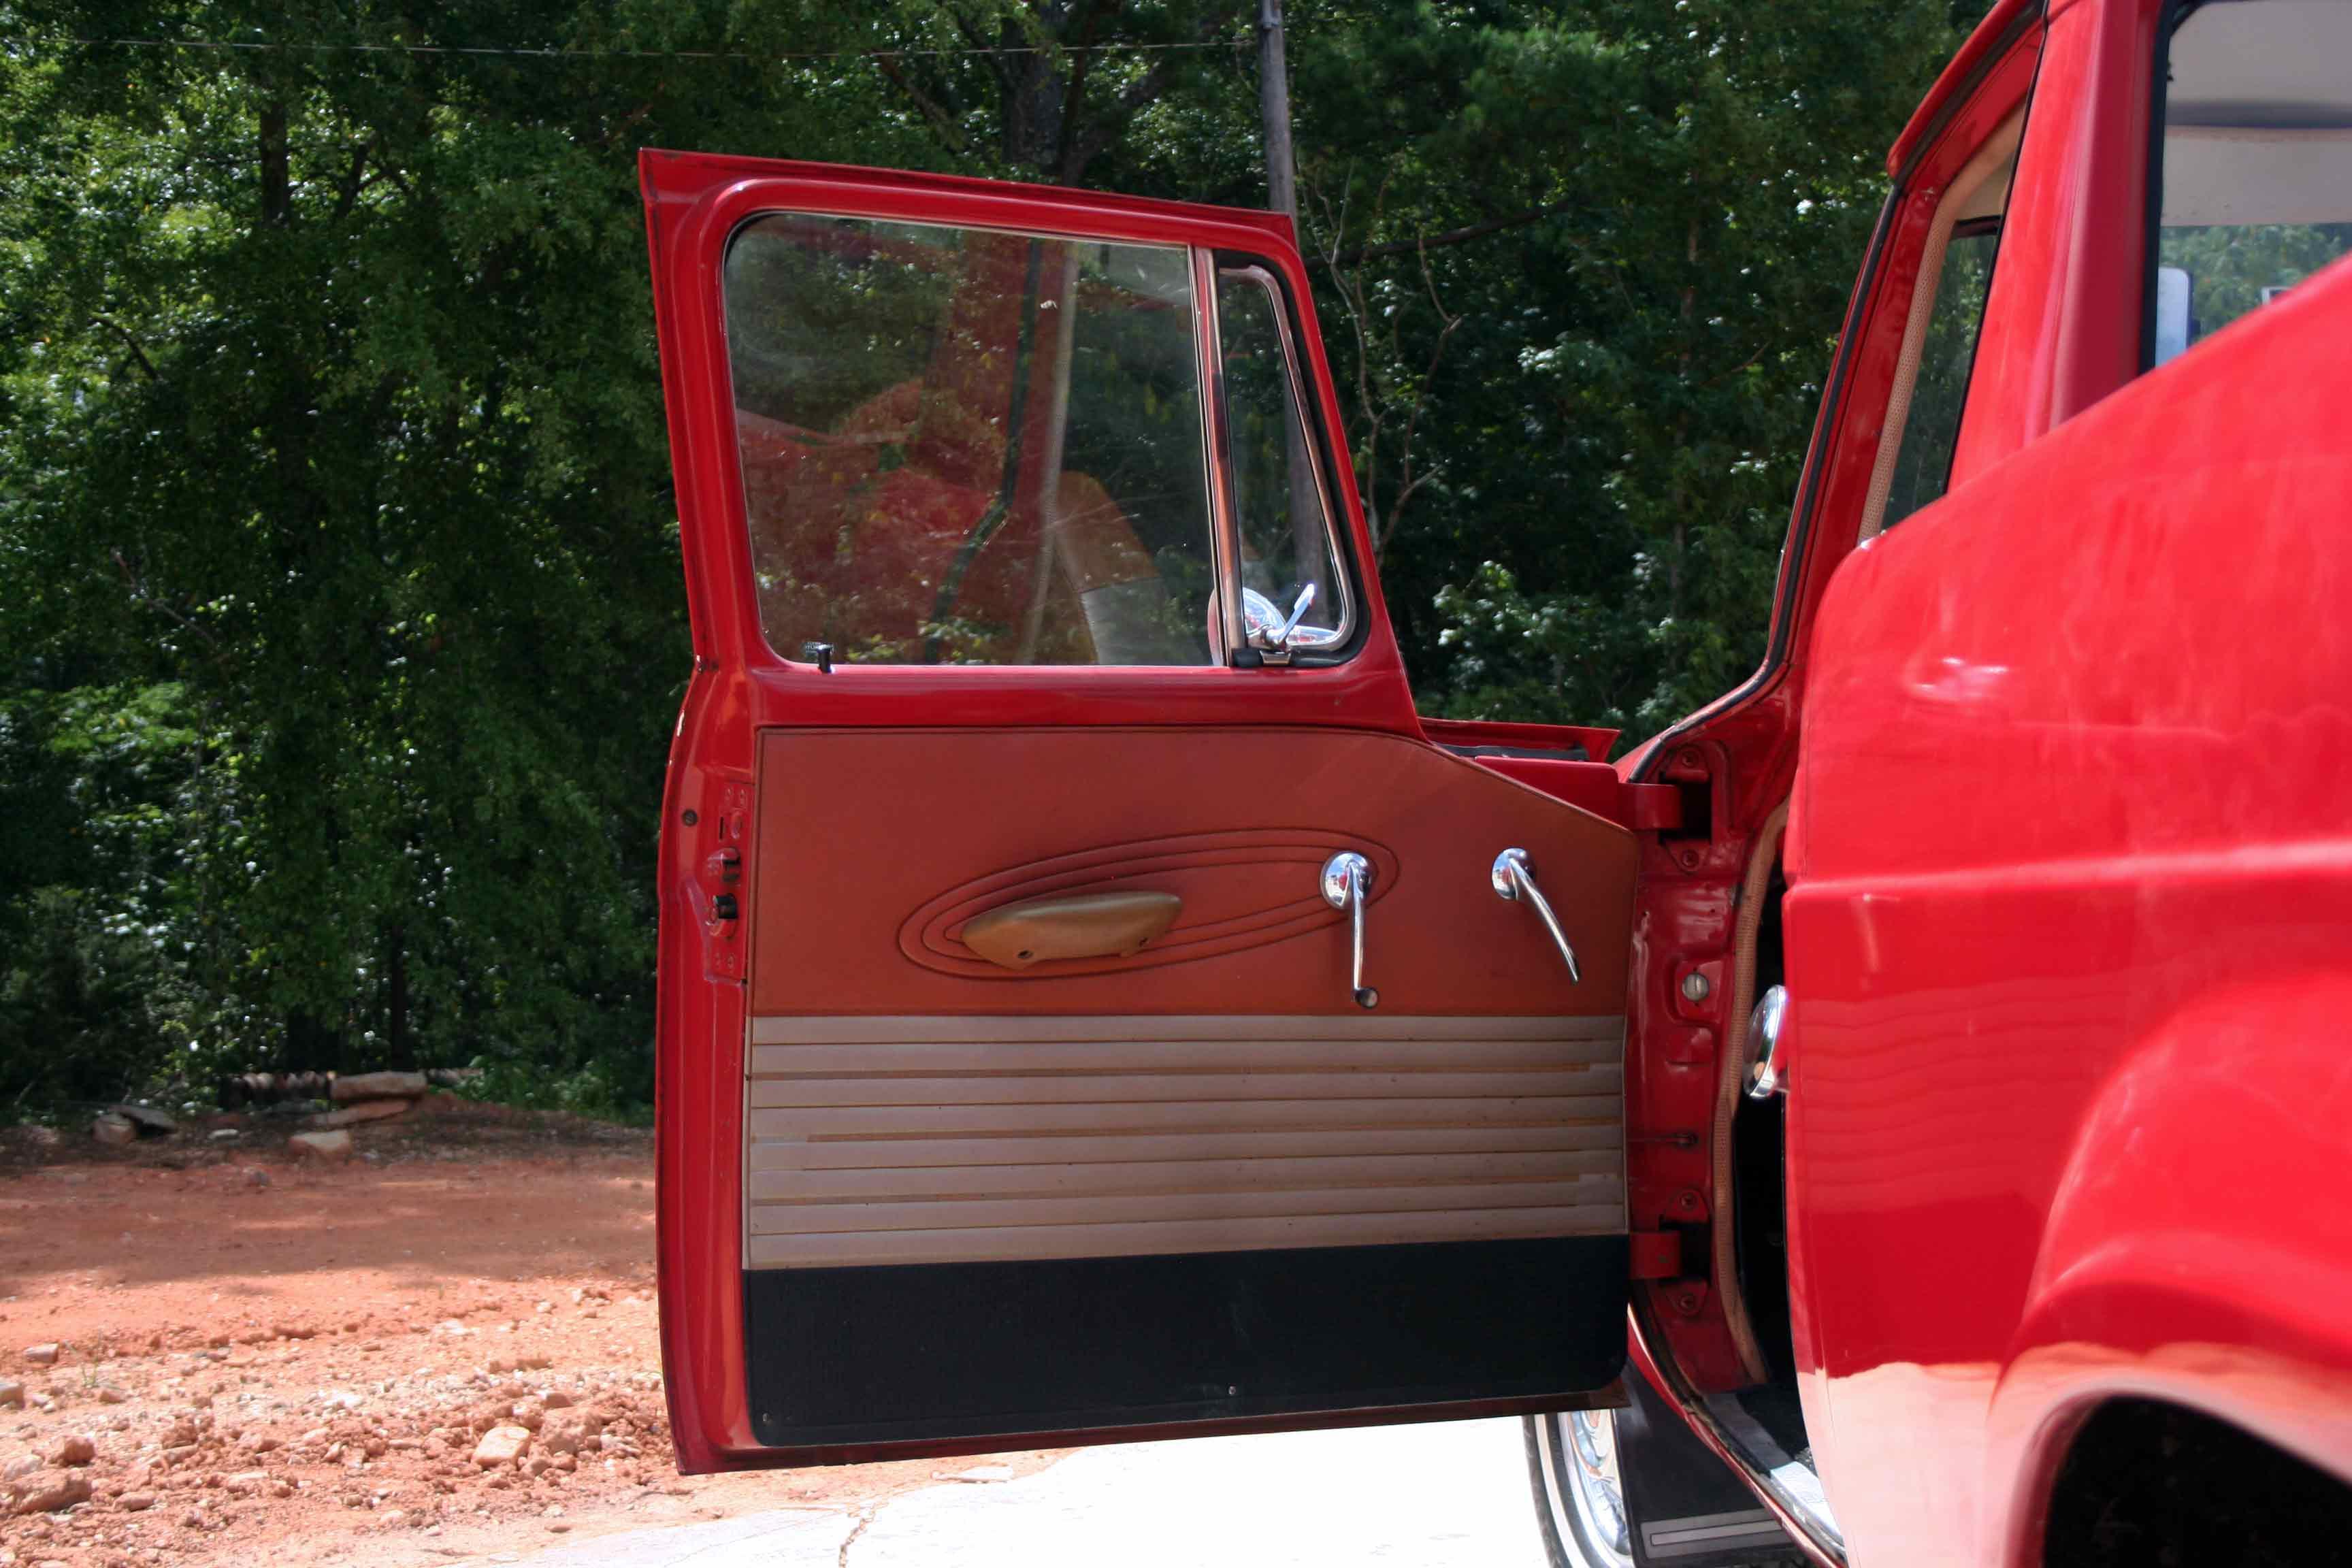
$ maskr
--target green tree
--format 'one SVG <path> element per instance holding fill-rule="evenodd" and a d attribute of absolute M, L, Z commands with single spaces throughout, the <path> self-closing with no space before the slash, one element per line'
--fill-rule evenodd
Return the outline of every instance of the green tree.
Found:
<path fill-rule="evenodd" d="M 1338 372 L 1351 391 L 1354 457 L 1382 552 L 1382 574 L 1426 702 L 1455 713 L 1575 720 L 1651 732 L 1735 683 L 1759 658 L 1778 550 L 1841 312 L 1884 188 L 1883 152 L 1960 35 L 1943 0 L 1902 0 L 1860 11 L 1837 0 L 1577 0 L 1540 7 L 1474 3 L 1361 7 L 1329 1 L 1297 16 L 1304 223 L 1325 272 Z"/>
<path fill-rule="evenodd" d="M 640 1103 L 649 1090 L 654 843 L 667 731 L 688 660 L 634 159 L 648 144 L 953 170 L 1253 205 L 1264 199 L 1249 0 L 757 0 L 733 6 L 522 0 L 382 7 L 297 0 L 0 0 L 0 1104 L 104 1096 L 217 1067 L 490 1060 Z M 1894 130 L 1957 37 L 1943 0 L 1290 0 L 1304 226 L 1387 587 L 1426 700 L 1452 710 L 1655 726 L 1733 681 L 1754 657 L 1794 473 Z"/>
<path fill-rule="evenodd" d="M 0 343 L 0 531 L 15 589 L 0 610 L 0 653 L 25 712 L 65 714 L 24 744 L 57 762 L 84 705 L 153 691 L 208 814 L 191 819 L 163 864 L 192 893 L 172 902 L 134 988 L 166 975 L 211 1002 L 185 1019 L 190 1041 L 238 1062 L 288 1054 L 306 1066 L 521 1056 L 561 1070 L 607 1061 L 625 1094 L 644 1095 L 652 957 L 651 859 L 667 719 L 688 664 L 632 154 L 647 141 L 895 158 L 880 82 L 810 70 L 782 94 L 757 58 L 779 53 L 789 16 L 730 26 L 657 6 L 454 5 L 376 14 L 332 5 L 13 6 L 1 81 Z M 11 919 L 50 932 L 55 1016 L 121 1015 L 71 955 L 92 902 L 119 925 L 127 893 L 98 860 L 12 864 Z M 60 763 L 20 781 L 66 817 L 87 811 L 89 774 Z M 3 1059 L 12 1092 L 44 1047 L 20 1018 Z M 248 50 L 74 42 L 120 38 L 298 45 Z M 475 47 L 581 50 L 561 58 L 464 52 Z M 732 50 L 752 58 L 673 58 L 678 47 Z"/>

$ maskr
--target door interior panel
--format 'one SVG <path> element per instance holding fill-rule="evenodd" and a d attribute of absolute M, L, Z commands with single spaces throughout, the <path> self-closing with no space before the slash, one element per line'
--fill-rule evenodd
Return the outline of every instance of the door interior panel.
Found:
<path fill-rule="evenodd" d="M 1423 743 L 1380 733 L 1269 729 L 772 730 L 761 735 L 752 880 L 743 1190 L 745 1377 L 761 1442 L 814 1452 L 911 1437 L 970 1438 L 1495 1400 L 1556 1404 L 1610 1383 L 1622 1364 L 1625 1267 L 1622 1054 L 1634 847 L 1626 830 Z M 971 922 L 1053 896 L 1172 895 L 1173 922 L 1136 950 L 1006 965 L 963 944 Z M 1319 895 L 1321 863 L 1351 848 L 1371 862 L 1365 972 L 1378 1006 L 1352 998 L 1348 918 Z M 1583 967 L 1574 984 L 1531 910 L 1495 895 L 1489 867 L 1506 847 L 1527 850 Z"/>

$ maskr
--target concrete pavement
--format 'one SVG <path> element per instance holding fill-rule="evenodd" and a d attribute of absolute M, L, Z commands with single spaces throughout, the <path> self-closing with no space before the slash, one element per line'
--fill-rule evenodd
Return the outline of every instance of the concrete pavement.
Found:
<path fill-rule="evenodd" d="M 861 1513 L 788 1509 L 703 1524 L 635 1531 L 566 1545 L 523 1560 L 531 1568 L 1332 1568 L 1360 1563 L 1390 1568 L 1546 1568 L 1528 1490 L 1518 1422 L 1494 1420 L 1129 1445 L 1087 1450 L 1017 1481 L 943 1482 L 887 1500 Z M 981 1467 L 977 1459 L 941 1461 L 943 1474 Z"/>

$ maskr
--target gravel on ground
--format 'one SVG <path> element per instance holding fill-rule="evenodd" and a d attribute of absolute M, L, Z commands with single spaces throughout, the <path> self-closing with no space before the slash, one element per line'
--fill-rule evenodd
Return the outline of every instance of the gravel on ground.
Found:
<path fill-rule="evenodd" d="M 357 1155 L 343 1164 L 297 1158 L 268 1118 L 196 1120 L 173 1137 L 118 1145 L 21 1129 L 0 1134 L 0 1568 L 295 1563 L 375 1564 L 494 1561 L 587 1533 L 781 1507 L 859 1508 L 983 1461 L 921 1461 L 691 1479 L 674 1473 L 657 1350 L 651 1143 L 645 1133 L 438 1097 L 410 1117 L 352 1127 Z M 1059 1457 L 1034 1451 L 993 1458 L 1025 1475 Z"/>

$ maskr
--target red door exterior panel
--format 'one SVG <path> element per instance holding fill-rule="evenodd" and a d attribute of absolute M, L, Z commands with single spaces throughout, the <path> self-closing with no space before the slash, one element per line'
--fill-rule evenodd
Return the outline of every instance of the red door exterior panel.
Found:
<path fill-rule="evenodd" d="M 2352 1089 L 2339 1044 L 2352 897 L 2352 560 L 2338 526 L 2352 500 L 2352 270 L 2343 266 L 2105 401 L 1855 554 L 1825 600 L 1788 854 L 1787 929 L 1795 1064 L 1789 1102 L 1791 1241 L 1808 1424 L 1855 1561 L 1916 1564 L 2032 1562 L 2048 1480 L 2076 1415 L 2099 1397 L 2133 1391 L 2181 1398 L 2352 1478 L 2352 1434 L 2342 1415 L 2352 1333 L 2343 1316 L 2352 1226 L 2330 1200 Z"/>

